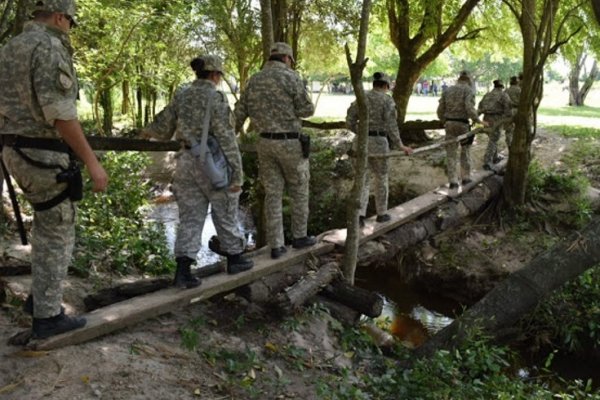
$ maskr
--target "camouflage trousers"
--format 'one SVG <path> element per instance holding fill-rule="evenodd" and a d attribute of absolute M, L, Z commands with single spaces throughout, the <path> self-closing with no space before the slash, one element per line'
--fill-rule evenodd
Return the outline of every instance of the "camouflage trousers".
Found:
<path fill-rule="evenodd" d="M 515 126 L 514 122 L 509 122 L 504 125 L 505 132 L 505 137 L 508 150 L 509 149 L 512 142 L 513 133 L 515 128 Z M 513 119 L 516 114 L 518 109 L 514 108 L 512 109 L 512 113 Z"/>
<path fill-rule="evenodd" d="M 501 136 L 504 124 L 498 122 L 505 118 L 500 115 L 487 115 L 483 116 L 485 121 L 489 122 L 491 131 L 488 134 L 488 142 L 483 161 L 484 165 L 492 165 L 494 161 L 498 154 L 498 142 Z"/>
<path fill-rule="evenodd" d="M 195 260 L 201 248 L 202 233 L 210 203 L 212 219 L 219 239 L 221 249 L 229 254 L 238 254 L 243 252 L 245 245 L 245 238 L 241 230 L 238 217 L 239 193 L 233 193 L 226 189 L 214 191 L 209 180 L 197 165 L 198 161 L 188 149 L 177 154 L 177 163 L 172 186 L 179 210 L 179 221 L 173 254 L 177 257 L 185 256 Z"/>
<path fill-rule="evenodd" d="M 462 145 L 457 142 L 446 144 L 447 162 L 446 172 L 450 183 L 458 183 L 459 181 L 457 168 L 458 162 L 458 157 L 459 145 L 460 147 L 460 155 L 461 179 L 470 179 L 471 175 L 471 158 L 470 151 L 471 145 Z M 469 125 L 465 123 L 457 121 L 447 121 L 445 124 L 446 140 L 450 140 L 468 132 L 470 129 Z"/>
<path fill-rule="evenodd" d="M 307 236 L 307 224 L 309 212 L 309 183 L 310 177 L 309 160 L 303 157 L 299 140 L 295 139 L 277 140 L 261 138 L 258 143 L 259 177 L 265 190 L 264 208 L 265 212 L 267 244 L 272 248 L 277 248 L 285 245 L 282 211 L 283 190 L 287 187 L 291 200 L 291 232 L 294 239 L 301 238 Z"/>
<path fill-rule="evenodd" d="M 389 159 L 385 158 L 368 158 L 368 170 L 366 174 L 364 187 L 360 199 L 360 216 L 366 216 L 371 185 L 371 180 L 373 183 L 373 191 L 375 202 L 375 206 L 377 215 L 382 215 L 386 213 L 388 208 L 388 194 L 389 190 L 388 183 Z M 368 150 L 370 154 L 377 154 L 389 152 L 388 138 L 383 137 L 368 137 Z"/>
<path fill-rule="evenodd" d="M 59 314 L 63 295 L 62 282 L 66 277 L 71 260 L 75 239 L 76 205 L 68 199 L 52 208 L 44 211 L 34 211 L 31 235 L 31 250 L 32 284 L 31 291 L 34 301 L 34 318 L 49 318 Z M 26 161 L 11 148 L 5 147 L 3 151 L 3 159 L 9 172 L 23 192 L 24 196 L 29 202 L 36 203 L 48 201 L 60 193 L 66 188 L 66 183 L 56 183 L 56 176 L 60 169 L 43 169 L 33 166 Z M 48 164 L 56 164 L 67 168 L 69 160 L 67 154 L 50 151 L 31 149 L 21 149 L 32 159 Z"/>

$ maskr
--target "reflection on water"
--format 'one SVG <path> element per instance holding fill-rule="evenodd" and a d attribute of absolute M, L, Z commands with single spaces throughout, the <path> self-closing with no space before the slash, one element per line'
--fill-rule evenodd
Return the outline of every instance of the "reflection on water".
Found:
<path fill-rule="evenodd" d="M 356 285 L 376 292 L 384 296 L 384 305 L 382 317 L 391 320 L 390 332 L 400 340 L 414 346 L 418 346 L 422 344 L 430 337 L 451 323 L 455 314 L 459 309 L 459 305 L 442 297 L 420 291 L 413 287 L 404 283 L 399 273 L 390 269 L 377 269 L 361 268 L 357 270 Z"/>
<path fill-rule="evenodd" d="M 175 201 L 155 204 L 151 209 L 148 215 L 148 219 L 162 223 L 165 227 L 165 232 L 168 246 L 171 252 L 173 252 L 177 228 L 179 222 L 177 205 Z M 198 267 L 218 262 L 221 257 L 211 251 L 208 247 L 208 242 L 211 236 L 216 235 L 216 231 L 213 224 L 209 207 L 209 213 L 206 219 L 202 236 L 202 246 L 196 258 Z"/>

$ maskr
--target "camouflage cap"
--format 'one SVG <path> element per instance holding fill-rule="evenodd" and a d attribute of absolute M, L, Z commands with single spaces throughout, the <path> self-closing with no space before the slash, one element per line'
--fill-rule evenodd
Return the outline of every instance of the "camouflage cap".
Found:
<path fill-rule="evenodd" d="M 214 71 L 224 73 L 223 67 L 223 63 L 220 57 L 219 57 L 215 55 L 203 55 L 198 58 L 202 60 L 204 64 L 204 65 L 202 69 L 205 71 Z"/>
<path fill-rule="evenodd" d="M 391 86 L 391 77 L 382 72 L 375 72 L 373 76 L 373 81 L 375 82 L 377 81 L 384 82 L 389 86 Z"/>
<path fill-rule="evenodd" d="M 282 55 L 286 55 L 288 56 L 294 61 L 293 51 L 291 47 L 287 43 L 281 42 L 275 42 L 271 47 L 271 55 L 275 55 L 279 54 Z"/>
<path fill-rule="evenodd" d="M 38 0 L 35 4 L 34 11 L 45 11 L 52 12 L 63 13 L 71 17 L 75 26 L 77 22 L 75 19 L 76 13 L 76 9 L 75 0 Z"/>

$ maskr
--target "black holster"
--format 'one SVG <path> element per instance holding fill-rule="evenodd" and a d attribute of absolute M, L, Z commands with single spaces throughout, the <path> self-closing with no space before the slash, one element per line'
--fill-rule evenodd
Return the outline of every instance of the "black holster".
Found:
<path fill-rule="evenodd" d="M 473 133 L 473 135 L 464 139 L 463 139 L 459 142 L 461 146 L 468 146 L 472 145 L 474 141 L 475 136 Z"/>
<path fill-rule="evenodd" d="M 299 136 L 300 146 L 301 144 L 302 153 L 304 158 L 309 158 L 310 152 L 310 136 L 305 134 L 300 134 Z"/>
<path fill-rule="evenodd" d="M 77 163 L 72 160 L 69 166 L 66 170 L 61 172 L 56 175 L 56 179 L 57 183 L 67 183 L 68 187 L 69 199 L 72 201 L 78 201 L 82 200 L 83 196 L 83 182 L 81 170 Z"/>

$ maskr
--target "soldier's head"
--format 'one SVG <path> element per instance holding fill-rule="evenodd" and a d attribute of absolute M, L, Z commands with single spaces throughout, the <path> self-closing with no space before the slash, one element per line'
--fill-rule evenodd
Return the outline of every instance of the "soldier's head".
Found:
<path fill-rule="evenodd" d="M 512 85 L 510 86 L 517 85 L 519 84 L 519 80 L 517 76 L 511 76 L 510 79 L 510 85 Z"/>
<path fill-rule="evenodd" d="M 287 44 L 283 42 L 275 42 L 271 47 L 269 60 L 279 61 L 285 63 L 290 67 L 294 66 L 295 61 L 292 48 Z"/>
<path fill-rule="evenodd" d="M 504 86 L 501 80 L 494 80 L 493 83 L 494 88 L 504 88 Z"/>
<path fill-rule="evenodd" d="M 373 76 L 373 87 L 376 88 L 389 89 L 391 86 L 391 79 L 389 76 L 382 72 L 375 72 Z"/>
<path fill-rule="evenodd" d="M 224 74 L 223 65 L 221 58 L 215 55 L 204 55 L 193 59 L 190 64 L 191 67 L 195 72 L 198 79 L 206 79 L 211 80 L 217 84 L 219 83 L 221 79 Z"/>
<path fill-rule="evenodd" d="M 36 0 L 32 15 L 35 20 L 45 22 L 53 25 L 63 31 L 67 32 L 73 27 L 77 26 L 76 15 L 76 7 L 75 0 Z"/>

